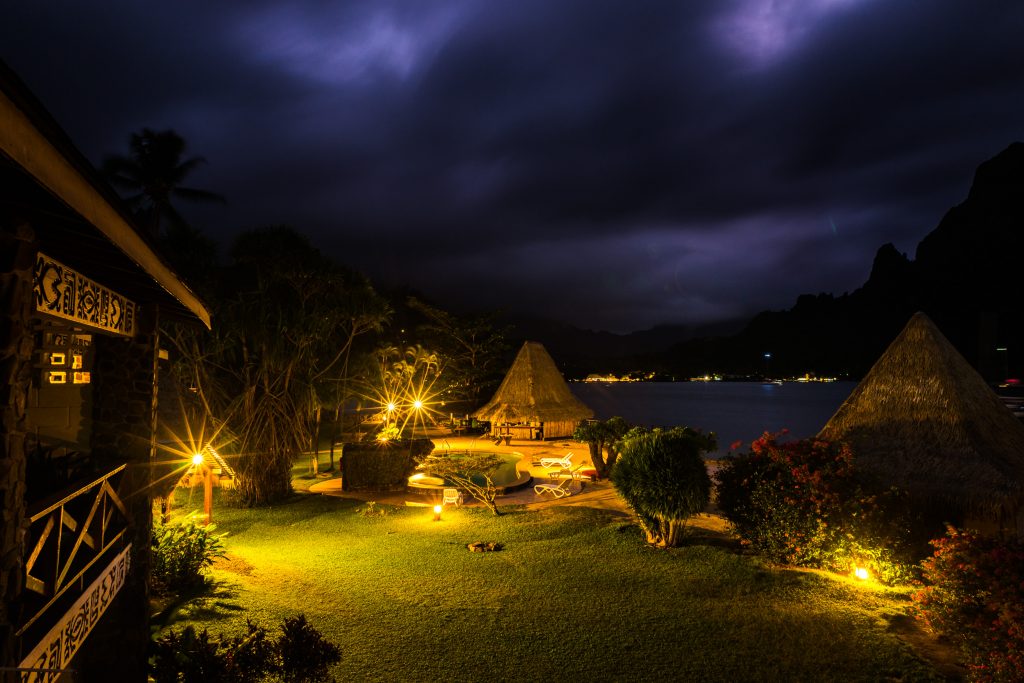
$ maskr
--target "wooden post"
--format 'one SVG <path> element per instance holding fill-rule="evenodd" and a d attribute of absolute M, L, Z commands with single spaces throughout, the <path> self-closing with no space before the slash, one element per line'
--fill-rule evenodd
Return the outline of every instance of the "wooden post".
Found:
<path fill-rule="evenodd" d="M 205 464 L 203 467 L 204 493 L 204 511 L 206 519 L 205 525 L 212 524 L 213 494 L 213 477 L 211 468 Z"/>

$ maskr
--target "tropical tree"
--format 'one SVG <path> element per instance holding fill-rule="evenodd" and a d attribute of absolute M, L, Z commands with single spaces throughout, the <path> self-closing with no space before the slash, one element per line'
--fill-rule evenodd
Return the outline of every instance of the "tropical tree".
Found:
<path fill-rule="evenodd" d="M 589 448 L 591 459 L 599 479 L 603 479 L 608 477 L 619 455 L 619 450 L 622 440 L 633 427 L 622 418 L 616 416 L 604 421 L 597 420 L 584 422 L 579 424 L 573 434 L 573 440 L 586 443 Z"/>
<path fill-rule="evenodd" d="M 221 195 L 209 191 L 186 187 L 181 184 L 206 159 L 196 156 L 184 159 L 187 146 L 185 140 L 173 130 L 157 131 L 147 128 L 131 135 L 129 156 L 114 155 L 106 158 L 101 169 L 116 188 L 132 193 L 126 199 L 141 224 L 154 239 L 160 236 L 163 219 L 167 219 L 170 225 L 182 226 L 187 224 L 172 203 L 172 199 L 199 202 L 225 202 Z"/>
<path fill-rule="evenodd" d="M 478 406 L 483 395 L 497 384 L 504 368 L 504 355 L 509 350 L 505 338 L 505 329 L 499 326 L 494 314 L 467 316 L 458 316 L 430 305 L 414 297 L 408 297 L 407 306 L 424 316 L 427 320 L 418 330 L 438 351 L 444 360 L 444 373 L 441 381 L 452 400 L 463 401 L 471 406 Z"/>
<path fill-rule="evenodd" d="M 376 372 L 365 380 L 364 395 L 379 405 L 381 412 L 382 429 L 386 429 L 394 438 L 409 437 L 419 427 L 425 428 L 433 419 L 435 396 L 435 384 L 442 370 L 441 360 L 437 354 L 417 344 L 402 350 L 392 345 L 384 344 L 373 352 Z"/>
<path fill-rule="evenodd" d="M 687 428 L 675 428 L 671 430 L 636 431 L 622 442 L 621 456 L 611 473 L 612 483 L 638 517 L 648 543 L 660 547 L 676 547 L 681 543 L 687 518 L 704 510 L 710 498 L 711 482 L 702 455 L 716 448 L 715 437 Z"/>
<path fill-rule="evenodd" d="M 498 491 L 493 481 L 493 476 L 503 463 L 501 457 L 492 453 L 471 453 L 454 458 L 446 453 L 437 453 L 427 456 L 420 468 L 432 476 L 443 478 L 468 493 L 474 498 L 482 503 L 496 516 L 502 515 L 495 502 Z"/>
<path fill-rule="evenodd" d="M 214 316 L 218 323 L 207 337 L 183 328 L 170 337 L 184 361 L 186 378 L 193 396 L 207 415 L 224 421 L 235 438 L 239 495 L 246 504 L 263 504 L 278 500 L 291 492 L 290 470 L 295 457 L 309 445 L 326 386 L 341 381 L 355 338 L 381 326 L 391 311 L 362 275 L 338 266 L 322 256 L 303 236 L 285 226 L 247 232 L 239 237 L 231 252 L 233 263 L 220 271 Z"/>

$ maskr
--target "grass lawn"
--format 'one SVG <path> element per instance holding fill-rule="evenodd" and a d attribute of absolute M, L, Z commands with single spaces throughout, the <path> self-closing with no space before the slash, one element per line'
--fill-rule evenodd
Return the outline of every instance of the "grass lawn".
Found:
<path fill-rule="evenodd" d="M 604 511 L 575 506 L 536 510 L 514 509 L 497 518 L 480 509 L 446 509 L 442 522 L 434 523 L 428 508 L 390 508 L 386 517 L 361 517 L 358 502 L 307 494 L 275 508 L 248 510 L 220 506 L 215 514 L 219 531 L 227 531 L 228 559 L 214 567 L 212 593 L 186 604 L 170 621 L 175 628 L 190 624 L 217 632 L 241 632 L 247 618 L 276 630 L 282 618 L 304 612 L 312 624 L 341 647 L 343 660 L 333 671 L 339 680 L 423 681 L 456 680 L 724 680 L 927 680 L 938 676 L 893 635 L 890 620 L 903 613 L 905 593 L 812 573 L 770 569 L 727 548 L 696 544 L 669 552 L 645 548 L 638 528 Z M 503 542 L 502 552 L 469 553 L 465 544 L 478 540 Z"/>

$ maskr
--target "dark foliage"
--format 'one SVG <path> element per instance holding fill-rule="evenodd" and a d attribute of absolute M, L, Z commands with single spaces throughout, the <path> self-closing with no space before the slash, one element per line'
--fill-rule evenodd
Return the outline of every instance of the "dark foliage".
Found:
<path fill-rule="evenodd" d="M 266 679 L 271 676 L 292 683 L 311 683 L 334 680 L 327 671 L 329 666 L 340 661 L 340 650 L 307 622 L 303 614 L 293 618 L 286 618 L 282 624 L 282 635 L 275 640 L 269 638 L 266 629 L 247 620 L 247 633 L 241 636 L 212 638 L 206 629 L 198 633 L 190 625 L 181 631 L 171 630 L 151 643 L 150 672 L 156 683 L 249 683 Z"/>
<path fill-rule="evenodd" d="M 1011 682 L 1024 680 L 1024 544 L 1018 540 L 1004 541 L 949 527 L 946 536 L 933 541 L 934 554 L 922 563 L 924 586 L 913 595 L 916 616 L 934 630 L 947 635 L 960 647 L 967 660 L 971 681 Z"/>
<path fill-rule="evenodd" d="M 329 681 L 334 679 L 328 674 L 328 666 L 340 661 L 341 655 L 339 648 L 323 637 L 321 633 L 310 625 L 303 614 L 293 618 L 286 618 L 282 625 L 283 633 L 276 645 L 279 654 L 282 678 L 290 683 Z"/>

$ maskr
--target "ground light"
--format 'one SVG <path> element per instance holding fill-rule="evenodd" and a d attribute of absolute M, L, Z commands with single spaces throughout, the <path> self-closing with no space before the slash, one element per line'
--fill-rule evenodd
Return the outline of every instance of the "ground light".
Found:
<path fill-rule="evenodd" d="M 854 570 L 854 575 L 858 580 L 866 581 L 870 576 L 868 571 L 866 568 L 858 566 Z"/>
<path fill-rule="evenodd" d="M 435 505 L 433 509 L 434 513 L 433 521 L 437 522 L 441 521 L 441 515 L 443 507 L 440 505 Z"/>

